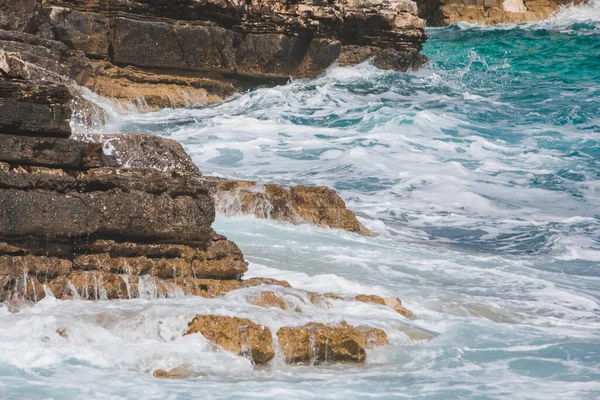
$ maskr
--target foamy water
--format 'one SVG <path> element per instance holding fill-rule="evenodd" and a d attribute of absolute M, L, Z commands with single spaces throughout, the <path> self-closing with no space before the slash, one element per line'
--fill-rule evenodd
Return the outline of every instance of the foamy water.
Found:
<path fill-rule="evenodd" d="M 231 292 L 219 299 L 180 297 L 168 299 L 87 302 L 46 300 L 15 313 L 0 307 L 0 398 L 108 399 L 351 398 L 600 398 L 600 24 L 598 1 L 579 8 L 566 8 L 548 22 L 490 27 L 461 24 L 432 30 L 424 52 L 432 59 L 427 68 L 407 74 L 381 71 L 367 64 L 351 68 L 334 67 L 318 78 L 244 93 L 224 103 L 196 109 L 169 110 L 143 115 L 109 108 L 108 124 L 96 128 L 107 131 L 144 131 L 180 140 L 205 174 L 289 184 L 322 184 L 335 188 L 377 237 L 367 238 L 341 231 L 238 217 L 219 216 L 214 228 L 239 244 L 250 264 L 248 275 L 288 280 L 294 288 L 350 296 L 364 293 L 398 297 L 418 316 L 411 321 L 388 309 L 368 304 L 334 301 L 329 309 L 298 302 L 301 313 L 255 307 L 247 301 L 262 290 L 275 290 L 292 299 L 304 296 L 303 292 L 284 288 L 252 288 Z M 329 323 L 342 321 L 385 329 L 391 344 L 369 352 L 366 365 L 286 366 L 279 351 L 271 364 L 257 369 L 247 359 L 216 350 L 199 335 L 181 336 L 196 313 L 246 317 L 272 329 L 314 321 Z M 192 372 L 189 379 L 165 381 L 151 377 L 152 370 L 183 367 Z"/>

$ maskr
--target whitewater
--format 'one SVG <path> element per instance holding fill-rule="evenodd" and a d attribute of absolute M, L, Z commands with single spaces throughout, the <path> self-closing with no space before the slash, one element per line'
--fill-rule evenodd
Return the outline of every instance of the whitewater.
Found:
<path fill-rule="evenodd" d="M 231 292 L 218 299 L 187 297 L 117 301 L 59 301 L 50 296 L 17 312 L 0 306 L 0 399 L 200 399 L 283 398 L 288 399 L 449 398 L 600 399 L 600 1 L 564 8 L 547 22 L 491 26 L 460 24 L 427 30 L 429 38 L 423 51 L 431 60 L 422 70 L 405 73 L 379 70 L 367 63 L 352 68 L 333 67 L 315 79 L 292 80 L 285 85 L 248 91 L 220 104 L 144 114 L 116 108 L 94 97 L 110 118 L 94 130 L 107 133 L 141 131 L 179 140 L 204 174 L 269 183 L 323 185 L 334 188 L 376 237 L 368 238 L 342 231 L 270 221 L 237 215 L 218 215 L 213 228 L 237 243 L 250 263 L 248 277 L 259 276 L 287 280 L 291 286 L 328 294 L 398 296 L 417 317 L 411 320 L 376 305 L 333 300 L 329 310 L 300 302 L 301 313 L 252 306 L 247 300 L 262 290 L 275 290 L 293 299 L 294 289 L 254 287 Z M 383 328 L 391 344 L 369 351 L 366 365 L 287 366 L 280 353 L 268 367 L 255 367 L 247 359 L 216 350 L 199 335 L 182 336 L 194 314 L 241 316 L 276 330 L 281 326 L 339 322 Z M 193 373 L 187 380 L 160 380 L 151 376 L 154 370 L 184 367 Z"/>

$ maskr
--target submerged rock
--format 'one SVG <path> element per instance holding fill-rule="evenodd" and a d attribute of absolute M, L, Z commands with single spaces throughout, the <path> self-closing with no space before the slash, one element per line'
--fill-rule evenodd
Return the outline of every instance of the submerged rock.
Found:
<path fill-rule="evenodd" d="M 312 365 L 333 362 L 364 362 L 367 355 L 365 349 L 380 345 L 387 344 L 387 335 L 381 329 L 361 329 L 350 326 L 346 322 L 342 322 L 338 325 L 327 325 L 319 323 L 309 323 L 300 327 L 284 327 L 278 330 L 277 335 L 280 347 L 287 362 L 291 364 L 307 364 Z"/>
<path fill-rule="evenodd" d="M 261 185 L 251 181 L 236 181 L 205 177 L 205 181 L 215 202 L 217 211 L 228 215 L 235 214 L 250 214 L 258 218 L 279 220 L 294 223 L 309 223 L 324 227 L 338 228 L 368 236 L 372 236 L 371 232 L 359 222 L 354 213 L 346 208 L 345 202 L 334 190 L 321 186 L 294 186 L 287 188 L 277 184 L 269 184 Z"/>
<path fill-rule="evenodd" d="M 270 361 L 275 355 L 272 344 L 272 334 L 268 327 L 256 324 L 250 320 L 241 318 L 224 316 L 204 315 L 197 315 L 190 323 L 186 335 L 198 333 L 202 334 L 207 340 L 220 346 L 225 350 L 241 356 L 249 357 L 255 364 L 264 364 Z"/>
<path fill-rule="evenodd" d="M 389 307 L 393 309 L 400 314 L 407 318 L 411 318 L 415 316 L 411 311 L 403 307 L 400 299 L 396 297 L 391 297 L 383 298 L 379 296 L 375 295 L 357 295 L 353 300 L 362 302 L 367 303 L 371 303 L 384 306 Z"/>

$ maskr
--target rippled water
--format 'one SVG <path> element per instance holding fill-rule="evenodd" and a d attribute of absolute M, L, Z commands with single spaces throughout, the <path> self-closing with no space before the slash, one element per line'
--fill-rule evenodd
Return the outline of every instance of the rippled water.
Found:
<path fill-rule="evenodd" d="M 250 306 L 246 299 L 261 288 L 245 289 L 216 300 L 189 298 L 111 302 L 61 302 L 48 299 L 15 315 L 0 307 L 0 393 L 2 398 L 202 398 L 403 398 L 600 398 L 600 2 L 566 11 L 543 23 L 492 27 L 463 25 L 428 30 L 430 37 L 424 50 L 432 62 L 420 71 L 407 74 L 381 71 L 367 64 L 351 68 L 332 68 L 316 80 L 296 80 L 283 86 L 252 91 L 219 105 L 189 110 L 164 110 L 154 114 L 118 116 L 105 130 L 144 131 L 180 140 L 205 174 L 291 184 L 324 184 L 335 188 L 378 238 L 365 238 L 344 232 L 237 217 L 219 217 L 215 229 L 238 243 L 251 263 L 248 276 L 267 276 L 287 280 L 296 288 L 353 295 L 363 293 L 399 296 L 418 317 L 412 321 L 377 306 L 339 302 L 327 310 L 306 306 L 301 314 Z M 391 344 L 370 352 L 366 366 L 288 367 L 279 355 L 269 368 L 253 368 L 245 359 L 212 351 L 202 338 L 180 336 L 195 312 L 243 316 L 274 328 L 314 321 L 366 324 L 387 330 Z M 185 366 L 194 372 L 193 379 L 164 382 L 151 377 L 147 371 Z M 68 340 L 57 335 L 57 328 L 69 331 Z"/>

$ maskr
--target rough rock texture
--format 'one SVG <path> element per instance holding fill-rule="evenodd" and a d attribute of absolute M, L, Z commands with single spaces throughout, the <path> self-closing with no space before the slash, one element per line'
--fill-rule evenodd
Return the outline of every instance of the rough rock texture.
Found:
<path fill-rule="evenodd" d="M 211 227 L 215 214 L 213 202 L 197 168 L 177 142 L 146 135 L 114 135 L 90 142 L 66 138 L 70 133 L 68 125 L 57 130 L 56 125 L 44 123 L 45 115 L 29 118 L 34 124 L 14 126 L 4 124 L 5 131 L 0 132 L 0 301 L 37 301 L 50 294 L 62 299 L 125 299 L 137 297 L 162 297 L 186 294 L 213 296 L 249 285 L 239 280 L 247 269 L 247 263 L 238 247 L 232 242 L 214 232 Z M 20 76 L 23 84 L 14 98 L 16 110 L 29 110 L 29 98 L 43 98 L 47 85 L 41 85 L 25 70 Z M 66 89 L 63 97 L 57 98 L 57 110 L 65 107 L 72 97 Z M 49 75 L 47 83 L 65 89 L 61 80 Z M 2 82 L 12 83 L 12 78 L 4 76 Z"/>
<path fill-rule="evenodd" d="M 342 321 L 338 326 L 325 325 L 320 323 L 309 323 L 300 327 L 284 327 L 278 330 L 277 335 L 280 347 L 287 362 L 291 364 L 308 364 L 312 365 L 333 362 L 364 362 L 367 355 L 365 349 L 380 345 L 387 344 L 387 335 L 380 329 L 369 328 L 363 329 L 353 327 Z"/>
<path fill-rule="evenodd" d="M 207 315 L 197 315 L 190 323 L 186 335 L 198 333 L 202 334 L 207 340 L 220 346 L 225 350 L 241 356 L 248 356 L 255 364 L 264 364 L 270 361 L 275 355 L 273 348 L 271 331 L 267 327 L 256 324 L 250 320 L 235 317 Z"/>
<path fill-rule="evenodd" d="M 484 24 L 515 23 L 530 21 L 538 21 L 546 19 L 562 6 L 574 3 L 579 4 L 581 0 L 572 1 L 568 0 L 417 0 L 420 17 L 426 19 L 429 26 L 441 26 L 459 22 L 479 23 Z"/>
<path fill-rule="evenodd" d="M 417 17 L 417 4 L 412 0 L 367 1 L 345 0 L 284 2 L 280 0 L 219 2 L 215 0 L 182 0 L 169 2 L 158 0 L 0 0 L 0 29 L 16 31 L 62 44 L 61 55 L 68 58 L 65 75 L 100 94 L 143 108 L 175 107 L 219 101 L 235 92 L 259 85 L 284 82 L 291 77 L 309 77 L 318 75 L 332 64 L 351 65 L 370 59 L 381 68 L 404 70 L 421 65 L 426 59 L 420 53 L 425 38 L 424 21 Z M 77 60 L 78 68 L 70 68 L 71 60 Z"/>
<path fill-rule="evenodd" d="M 400 314 L 407 318 L 411 318 L 415 316 L 411 311 L 403 307 L 400 299 L 396 297 L 391 297 L 383 298 L 379 296 L 373 295 L 357 295 L 353 300 L 362 302 L 367 303 L 371 303 L 388 307 L 392 308 Z"/>
<path fill-rule="evenodd" d="M 252 214 L 259 218 L 272 219 L 296 223 L 309 223 L 324 227 L 338 228 L 368 236 L 372 235 L 370 231 L 360 223 L 353 212 L 347 209 L 345 203 L 334 190 L 321 186 L 294 186 L 287 188 L 277 184 L 270 184 L 260 185 L 255 182 L 247 181 L 234 181 L 208 177 L 205 178 L 211 194 L 215 201 L 217 211 L 226 214 Z"/>

